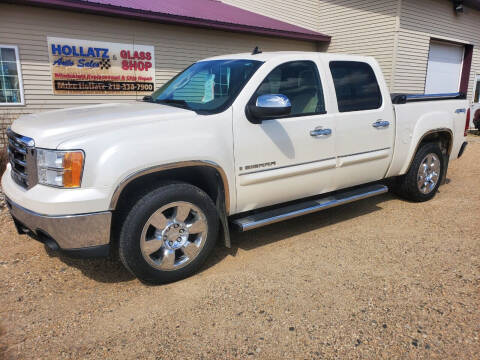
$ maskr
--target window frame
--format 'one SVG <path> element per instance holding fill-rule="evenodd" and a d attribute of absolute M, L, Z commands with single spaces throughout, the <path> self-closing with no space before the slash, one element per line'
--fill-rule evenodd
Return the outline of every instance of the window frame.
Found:
<path fill-rule="evenodd" d="M 335 93 L 335 97 L 337 108 L 339 114 L 350 113 L 356 113 L 364 111 L 377 111 L 382 109 L 385 103 L 384 94 L 376 73 L 374 67 L 369 62 L 357 60 L 331 60 L 328 62 L 328 66 L 330 74 L 332 81 L 333 89 Z M 335 86 L 335 80 L 332 72 L 331 63 L 354 63 L 365 64 L 370 68 L 375 79 L 380 96 L 380 103 L 378 107 L 370 109 L 364 109 L 344 111 L 340 110 L 339 102 L 337 92 Z"/>
<path fill-rule="evenodd" d="M 17 73 L 20 95 L 20 102 L 12 103 L 4 102 L 6 103 L 0 102 L 0 107 L 8 107 L 21 106 L 25 106 L 24 90 L 23 85 L 23 78 L 21 68 L 21 64 L 19 54 L 18 46 L 16 45 L 8 45 L 0 44 L 0 49 L 6 48 L 7 49 L 13 49 L 15 52 L 16 63 L 17 69 Z"/>
<path fill-rule="evenodd" d="M 320 112 L 307 113 L 297 114 L 292 115 L 280 116 L 279 119 L 292 118 L 327 114 L 327 104 L 325 94 L 324 82 L 322 80 L 320 73 L 318 64 L 314 61 L 310 59 L 304 60 L 293 60 L 287 61 L 276 66 L 271 70 L 268 73 L 260 82 L 247 103 L 246 107 L 246 111 L 249 105 L 253 105 L 255 102 L 255 95 L 267 77 L 274 71 L 278 68 L 287 64 L 298 62 L 307 62 L 313 64 L 319 81 L 318 86 L 322 90 L 323 103 L 325 110 Z M 274 120 L 274 119 L 263 120 L 263 121 Z M 245 112 L 248 114 L 248 111 Z"/>

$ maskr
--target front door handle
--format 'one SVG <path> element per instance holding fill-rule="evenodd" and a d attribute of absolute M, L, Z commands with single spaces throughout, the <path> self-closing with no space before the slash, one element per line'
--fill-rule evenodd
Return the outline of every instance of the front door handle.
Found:
<path fill-rule="evenodd" d="M 389 127 L 390 123 L 389 121 L 387 121 L 379 120 L 375 122 L 371 125 L 375 128 L 385 128 Z"/>
<path fill-rule="evenodd" d="M 325 128 L 317 128 L 315 129 L 310 131 L 310 136 L 315 137 L 325 137 L 331 135 L 332 131 L 331 129 Z"/>

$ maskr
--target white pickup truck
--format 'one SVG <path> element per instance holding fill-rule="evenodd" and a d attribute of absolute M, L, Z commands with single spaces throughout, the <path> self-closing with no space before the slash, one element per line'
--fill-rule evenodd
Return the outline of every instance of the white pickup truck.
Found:
<path fill-rule="evenodd" d="M 379 66 L 373 58 L 323 53 L 293 52 L 255 53 L 212 57 L 193 64 L 142 101 L 81 107 L 24 116 L 15 121 L 8 133 L 10 162 L 2 178 L 2 185 L 11 214 L 20 232 L 30 234 L 50 247 L 78 256 L 103 256 L 115 250 L 126 267 L 143 282 L 160 283 L 178 280 L 196 272 L 212 250 L 220 233 L 226 246 L 230 245 L 230 227 L 243 231 L 387 192 L 387 184 L 400 195 L 413 201 L 424 201 L 432 198 L 445 177 L 449 161 L 460 157 L 466 146 L 466 130 L 469 126 L 467 99 L 461 94 L 414 95 L 390 95 Z"/>

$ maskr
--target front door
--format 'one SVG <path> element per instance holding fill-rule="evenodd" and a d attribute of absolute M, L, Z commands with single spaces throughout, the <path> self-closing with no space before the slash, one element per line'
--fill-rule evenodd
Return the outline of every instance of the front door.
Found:
<path fill-rule="evenodd" d="M 240 212 L 313 195 L 331 190 L 333 182 L 333 175 L 336 167 L 334 140 L 335 126 L 333 116 L 326 112 L 322 80 L 317 67 L 316 59 L 313 55 L 311 60 L 287 62 L 279 65 L 269 64 L 270 68 L 265 71 L 251 91 L 234 108 L 234 129 L 237 196 L 237 211 Z M 247 102 L 265 94 L 281 94 L 288 97 L 292 105 L 291 115 L 287 117 L 269 120 L 265 120 L 260 124 L 251 123 L 246 117 L 245 108 Z"/>
<path fill-rule="evenodd" d="M 348 61 L 332 61 L 327 65 L 330 69 L 335 90 L 338 107 L 338 114 L 336 114 L 336 145 L 337 167 L 335 175 L 335 183 L 338 189 L 349 187 L 382 179 L 386 174 L 392 158 L 395 132 L 395 122 L 392 104 L 381 73 L 375 73 L 371 64 L 366 62 Z"/>

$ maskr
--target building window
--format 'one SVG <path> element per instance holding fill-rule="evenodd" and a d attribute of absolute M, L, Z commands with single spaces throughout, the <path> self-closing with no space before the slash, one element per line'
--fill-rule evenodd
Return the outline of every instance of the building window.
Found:
<path fill-rule="evenodd" d="M 24 105 L 24 100 L 20 63 L 17 46 L 0 45 L 0 106 Z"/>
<path fill-rule="evenodd" d="M 332 74 L 338 105 L 339 112 L 346 112 L 379 109 L 382 105 L 382 95 L 376 77 L 372 68 L 367 63 L 350 61 L 331 61 L 330 68 Z"/>

